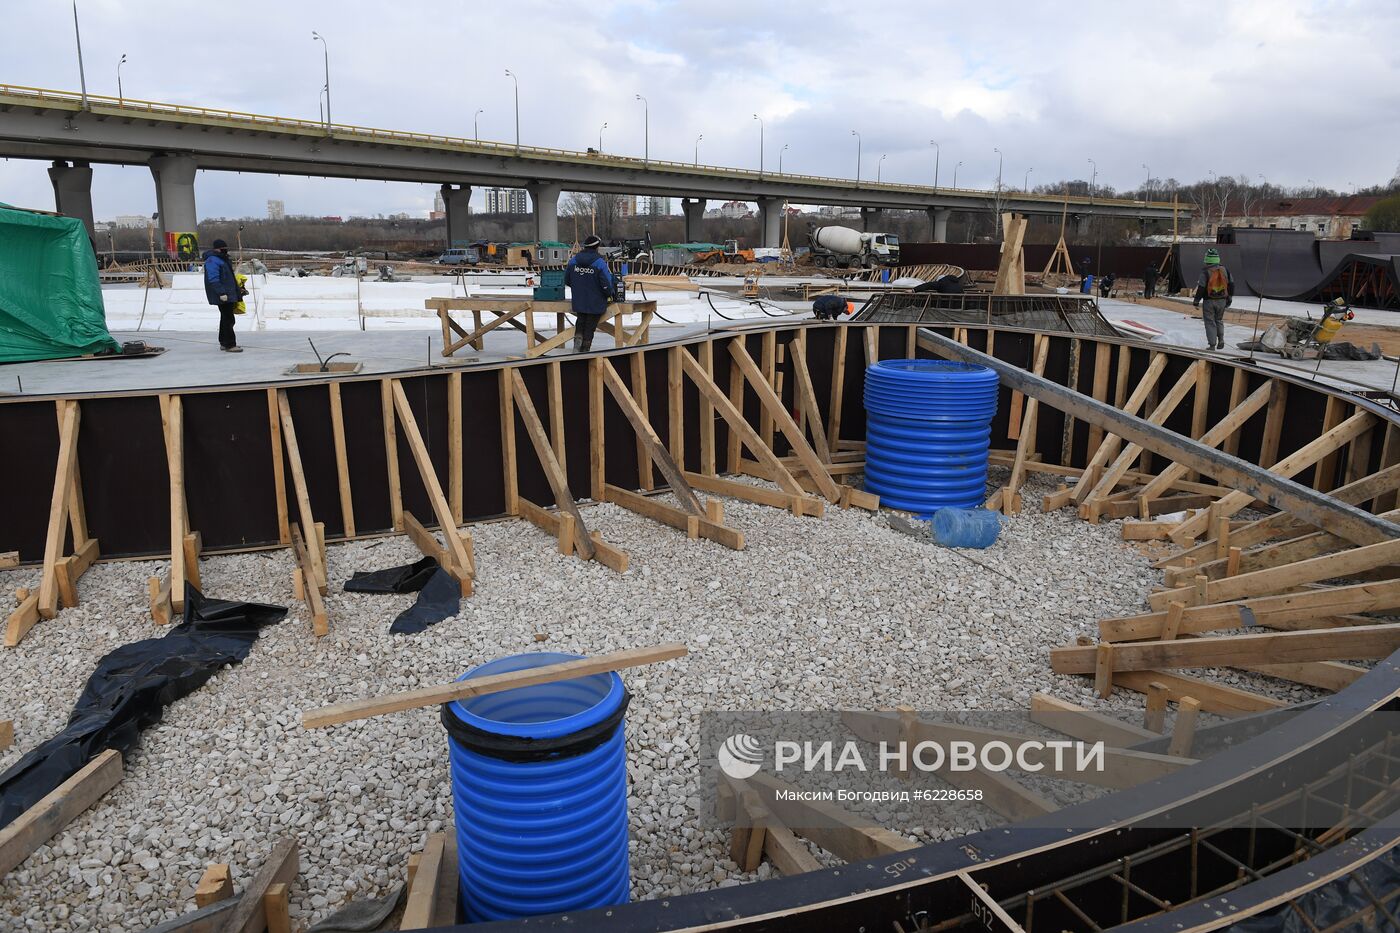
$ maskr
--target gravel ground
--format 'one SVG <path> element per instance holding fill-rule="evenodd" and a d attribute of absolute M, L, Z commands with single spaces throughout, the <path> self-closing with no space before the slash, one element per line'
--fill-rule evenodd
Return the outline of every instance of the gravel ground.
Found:
<path fill-rule="evenodd" d="M 1116 522 L 1090 526 L 1068 511 L 1040 514 L 1038 496 L 1051 488 L 1034 481 L 1026 490 L 1026 506 L 991 549 L 970 555 L 1007 575 L 992 574 L 964 557 L 891 530 L 885 514 L 831 508 L 821 521 L 725 499 L 727 521 L 747 535 L 743 553 L 685 536 L 609 504 L 584 509 L 585 521 L 631 555 L 626 575 L 556 554 L 553 541 L 521 521 L 473 528 L 480 577 L 458 616 L 416 636 L 389 636 L 388 623 L 413 597 L 339 593 L 350 572 L 410 562 L 419 555 L 405 537 L 330 547 L 329 638 L 314 639 L 303 605 L 293 601 L 287 552 L 215 557 L 201 564 L 208 594 L 292 606 L 288 619 L 264 632 L 248 659 L 173 706 L 127 758 L 123 782 L 0 882 L 0 928 L 138 930 L 193 908 L 193 887 L 209 862 L 231 862 L 237 888 L 248 881 L 278 837 L 294 833 L 302 844 L 301 873 L 292 893 L 292 914 L 303 924 L 353 897 L 379 896 L 404 878 L 406 857 L 451 820 L 445 737 L 433 708 L 320 730 L 304 731 L 298 717 L 312 706 L 446 681 L 484 660 L 540 648 L 590 654 L 684 640 L 692 655 L 624 675 L 635 697 L 628 715 L 633 898 L 673 895 L 751 880 L 727 859 L 727 835 L 709 827 L 696 747 L 697 721 L 709 710 L 875 709 L 904 703 L 919 709 L 1026 709 L 1031 693 L 1045 690 L 1082 704 L 1141 711 L 1141 697 L 1122 692 L 1099 704 L 1087 679 L 1051 675 L 1046 650 L 1095 631 L 1099 618 L 1143 611 L 1145 595 L 1161 578 L 1139 551 L 1121 542 Z M 157 634 L 147 611 L 145 578 L 165 569 L 159 561 L 97 564 L 81 581 L 82 605 L 36 627 L 18 649 L 0 652 L 0 714 L 15 721 L 16 745 L 0 755 L 0 769 L 63 727 L 74 699 L 100 656 L 121 644 Z M 1253 676 L 1227 675 L 1232 682 L 1296 700 L 1312 694 Z M 0 591 L 38 584 L 36 571 L 0 572 Z M 976 815 L 964 825 L 914 831 L 918 839 L 947 838 L 983 824 Z"/>

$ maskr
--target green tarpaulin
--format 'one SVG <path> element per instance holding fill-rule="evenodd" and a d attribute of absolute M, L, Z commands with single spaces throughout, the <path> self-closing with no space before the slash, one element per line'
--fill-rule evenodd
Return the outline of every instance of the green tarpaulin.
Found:
<path fill-rule="evenodd" d="M 0 363 L 61 358 L 101 352 L 116 352 L 120 348 L 108 331 L 94 252 L 81 220 L 20 210 L 0 202 Z"/>

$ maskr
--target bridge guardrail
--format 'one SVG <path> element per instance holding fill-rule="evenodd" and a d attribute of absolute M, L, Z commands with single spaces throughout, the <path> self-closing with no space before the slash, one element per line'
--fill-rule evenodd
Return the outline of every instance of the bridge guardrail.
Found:
<path fill-rule="evenodd" d="M 761 181 L 773 178 L 825 187 L 935 195 L 995 196 L 995 192 L 977 189 L 926 186 L 895 182 L 886 183 L 789 173 L 760 173 L 753 170 L 571 150 L 379 128 L 266 115 L 249 112 L 89 93 L 86 97 L 87 105 L 129 111 L 249 124 L 255 127 L 312 132 L 338 137 L 365 138 L 442 146 L 501 154 L 523 155 L 584 164 L 650 169 L 658 168 L 683 174 L 719 175 L 750 181 Z M 84 95 L 78 92 L 0 84 L 0 95 L 82 108 Z M 1082 196 L 1068 196 L 1069 205 L 1172 210 L 1172 203 L 1127 199 L 1093 199 Z M 1064 202 L 1064 196 L 1033 195 L 1003 189 L 1000 198 L 1009 203 L 1019 201 Z"/>

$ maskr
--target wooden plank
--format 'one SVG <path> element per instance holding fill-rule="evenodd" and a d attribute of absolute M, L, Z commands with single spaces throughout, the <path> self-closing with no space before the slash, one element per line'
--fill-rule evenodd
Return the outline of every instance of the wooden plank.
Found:
<path fill-rule="evenodd" d="M 685 461 L 685 443 L 683 393 L 683 376 L 679 354 L 686 351 L 681 347 L 676 346 L 667 351 L 668 449 L 671 459 L 683 469 Z"/>
<path fill-rule="evenodd" d="M 1325 626 L 1306 624 L 1312 621 L 1342 615 L 1400 609 L 1400 581 L 1386 581 L 1320 589 L 1186 608 L 1182 612 L 1180 634 L 1199 634 L 1205 632 L 1256 627 L 1291 629 Z M 1169 613 L 1161 611 L 1133 616 L 1100 620 L 1100 638 L 1112 641 L 1158 638 Z"/>
<path fill-rule="evenodd" d="M 1237 436 L 1244 424 L 1269 402 L 1274 390 L 1275 383 L 1271 380 L 1266 382 L 1247 398 L 1232 407 L 1226 416 L 1199 437 L 1201 443 L 1211 447 L 1220 447 L 1228 440 Z M 1175 462 L 1168 466 L 1141 491 L 1141 497 L 1149 499 L 1161 497 L 1178 479 L 1192 479 L 1193 472 Z"/>
<path fill-rule="evenodd" d="M 595 357 L 589 360 L 588 378 L 589 382 L 590 440 L 590 496 L 595 501 L 602 501 L 605 478 L 604 417 L 603 396 L 602 357 Z"/>
<path fill-rule="evenodd" d="M 267 928 L 267 918 L 264 897 L 272 886 L 279 883 L 289 885 L 294 881 L 299 870 L 298 845 L 295 837 L 289 837 L 277 843 L 262 866 L 243 890 L 237 905 L 227 919 L 223 929 L 229 933 L 260 933 Z"/>
<path fill-rule="evenodd" d="M 305 728 L 319 728 L 384 714 L 425 707 L 526 686 L 548 683 L 632 668 L 685 656 L 688 652 L 684 644 L 675 643 L 651 647 L 630 649 L 604 655 L 415 689 L 408 691 L 335 704 L 304 712 L 302 719 Z"/>
<path fill-rule="evenodd" d="M 293 933 L 289 904 L 289 885 L 279 881 L 269 887 L 263 897 L 263 901 L 267 933 Z"/>
<path fill-rule="evenodd" d="M 1320 459 L 1315 466 L 1313 488 L 1323 492 L 1329 491 L 1336 486 L 1336 476 L 1339 459 L 1339 450 L 1333 450 Z M 1346 418 L 1349 405 L 1339 395 L 1328 395 L 1324 411 L 1322 430 L 1325 434 L 1341 424 Z M 1352 417 L 1362 412 L 1357 407 L 1353 412 Z"/>
<path fill-rule="evenodd" d="M 843 402 L 847 347 L 848 325 L 840 324 L 836 329 L 832 374 L 830 402 L 827 431 L 828 442 L 832 450 L 838 449 L 840 438 L 841 416 Z"/>
<path fill-rule="evenodd" d="M 1148 687 L 1145 716 L 1145 728 L 1152 733 L 1160 734 L 1165 732 L 1165 718 L 1168 702 L 1168 689 L 1165 684 L 1154 680 Z"/>
<path fill-rule="evenodd" d="M 840 490 L 773 389 L 764 379 L 758 365 L 743 346 L 742 338 L 730 341 L 728 349 L 732 359 L 756 393 L 763 408 L 781 431 L 796 455 L 825 498 L 832 502 L 839 502 L 841 497 Z"/>
<path fill-rule="evenodd" d="M 393 530 L 402 532 L 403 527 L 402 491 L 400 481 L 396 425 L 394 414 L 393 387 L 395 380 L 387 378 L 381 380 L 381 410 L 388 476 L 388 491 L 390 500 L 392 524 Z"/>
<path fill-rule="evenodd" d="M 290 411 L 288 398 L 283 390 L 278 392 L 279 415 L 282 423 L 282 430 L 294 493 L 296 499 L 301 528 L 307 533 L 314 535 L 316 522 L 311 509 L 308 487 L 305 478 L 294 424 Z M 319 547 L 308 546 L 311 574 L 309 579 L 314 581 L 319 592 L 323 595 L 329 590 L 325 567 L 322 561 Z M 172 588 L 176 582 L 172 573 Z"/>
<path fill-rule="evenodd" d="M 1109 373 L 1111 366 L 1111 345 L 1103 342 L 1096 342 L 1095 349 L 1094 376 L 1090 396 L 1097 401 L 1103 402 L 1107 400 Z M 1092 423 L 1089 426 L 1086 457 L 1092 459 L 1103 440 L 1104 430 L 1101 425 Z"/>
<path fill-rule="evenodd" d="M 717 475 L 716 465 L 715 410 L 709 396 L 701 392 L 699 402 L 701 458 L 700 472 L 707 476 Z M 708 339 L 699 346 L 699 367 L 712 382 L 713 370 L 713 341 Z M 684 373 L 684 359 L 681 366 Z"/>
<path fill-rule="evenodd" d="M 1347 451 L 1346 471 L 1344 481 L 1347 485 L 1364 477 L 1370 468 L 1372 446 L 1377 434 L 1381 433 L 1379 424 L 1375 429 L 1365 432 L 1354 440 Z M 1360 406 L 1356 406 L 1354 411 L 1361 412 Z"/>
<path fill-rule="evenodd" d="M 227 863 L 214 863 L 209 865 L 197 883 L 194 896 L 197 907 L 203 908 L 227 899 L 234 895 L 230 867 Z"/>
<path fill-rule="evenodd" d="M 314 548 L 309 549 L 298 523 L 293 522 L 290 527 L 294 555 L 301 573 L 302 593 L 311 616 L 314 634 L 319 638 L 329 634 L 328 618 L 322 599 L 321 588 L 316 584 L 318 572 L 313 558 Z"/>
<path fill-rule="evenodd" d="M 267 391 L 267 403 L 275 494 L 275 502 L 279 531 L 279 542 L 285 545 L 290 544 L 289 517 L 286 498 L 285 471 L 281 433 L 281 419 L 278 411 L 277 398 L 280 390 L 270 387 Z"/>
<path fill-rule="evenodd" d="M 947 358 L 988 366 L 997 372 L 1004 385 L 1021 387 L 1059 410 L 1071 412 L 1083 420 L 1099 420 L 1124 439 L 1184 464 L 1273 507 L 1291 510 L 1301 518 L 1323 526 L 1359 544 L 1400 538 L 1400 527 L 1252 464 L 1229 456 L 1137 418 L 1099 404 L 1085 396 L 943 338 L 927 328 L 921 332 L 921 345 L 930 351 Z M 1100 452 L 1110 447 L 1107 440 Z"/>
<path fill-rule="evenodd" d="M 1199 701 L 1191 697 L 1182 697 L 1179 702 L 1177 714 L 1173 727 L 1168 753 L 1175 756 L 1189 756 L 1192 750 L 1200 705 Z"/>
<path fill-rule="evenodd" d="M 1248 382 L 1248 370 L 1242 366 L 1234 366 L 1233 371 L 1229 404 L 1229 411 L 1233 411 L 1241 405 L 1246 397 Z M 1234 432 L 1227 436 L 1221 444 L 1221 449 L 1232 456 L 1238 454 L 1239 432 Z M 1266 380 L 1265 384 L 1270 386 L 1271 394 L 1273 380 Z"/>
<path fill-rule="evenodd" d="M 55 575 L 59 590 L 61 604 L 67 607 L 75 607 L 79 605 L 77 582 L 84 572 L 95 562 L 99 555 L 97 539 L 87 538 L 73 553 L 59 560 L 55 570 Z M 200 583 L 196 574 L 192 579 L 195 586 L 199 587 Z"/>
<path fill-rule="evenodd" d="M 1285 702 L 1240 689 L 1212 683 L 1195 677 L 1160 670 L 1156 671 L 1121 671 L 1114 674 L 1114 686 L 1146 693 L 1154 681 L 1167 687 L 1169 701 L 1178 702 L 1187 695 L 1196 698 L 1201 704 L 1202 710 L 1224 716 L 1237 716 L 1283 708 L 1287 706 Z"/>
<path fill-rule="evenodd" d="M 0 830 L 0 879 L 22 863 L 31 854 L 65 828 L 73 819 L 93 805 L 122 778 L 122 755 L 115 750 L 109 749 L 101 752 L 76 773 Z"/>
<path fill-rule="evenodd" d="M 776 335 L 772 330 L 763 331 L 761 342 L 761 380 L 771 391 L 775 386 L 776 360 Z M 774 438 L 774 422 L 771 414 L 765 405 L 761 412 L 759 434 L 767 445 L 772 447 Z M 743 345 L 743 337 L 730 342 L 731 349 L 735 344 Z"/>
<path fill-rule="evenodd" d="M 184 537 L 188 526 L 184 485 L 183 424 L 183 409 L 180 395 L 161 396 L 162 412 L 169 480 L 169 516 L 171 564 L 170 575 L 171 605 L 176 612 L 183 612 L 186 577 L 184 551 Z"/>
<path fill-rule="evenodd" d="M 171 601 L 168 576 L 164 578 L 158 578 L 152 575 L 148 580 L 148 596 L 150 612 L 154 623 L 158 625 L 169 625 L 174 617 L 173 607 Z"/>
<path fill-rule="evenodd" d="M 738 412 L 742 420 L 745 409 L 744 398 L 744 389 L 745 381 L 742 373 L 737 367 L 730 365 L 729 370 L 729 388 L 728 401 L 732 410 Z M 727 448 L 727 471 L 731 473 L 737 472 L 737 466 L 743 446 L 740 438 L 731 425 L 728 435 Z"/>
<path fill-rule="evenodd" d="M 442 857 L 435 903 L 433 909 L 433 921 L 431 926 L 443 927 L 456 925 L 457 920 L 459 875 L 458 870 L 458 853 L 455 833 L 450 823 L 445 831 L 444 849 Z"/>
<path fill-rule="evenodd" d="M 647 382 L 643 354 L 638 352 L 630 354 L 631 388 L 630 393 L 641 413 L 643 421 L 650 430 L 650 420 L 647 390 Z M 636 449 L 639 483 L 640 488 L 649 491 L 655 487 L 648 444 L 643 438 L 641 430 L 633 423 L 636 434 Z M 611 363 L 605 359 L 605 380 L 607 370 L 613 367 Z"/>
<path fill-rule="evenodd" d="M 609 360 L 601 359 L 602 373 L 605 386 L 634 430 L 640 448 L 646 457 L 646 467 L 648 475 L 654 462 L 684 510 L 696 515 L 703 514 L 703 508 L 685 478 L 681 470 L 652 427 L 640 400 L 632 395 Z M 638 377 L 634 371 L 634 380 Z"/>
<path fill-rule="evenodd" d="M 1235 668 L 1335 692 L 1344 689 L 1366 674 L 1368 669 L 1356 665 L 1327 661 L 1283 664 L 1263 664 L 1241 663 L 1233 664 Z"/>
<path fill-rule="evenodd" d="M 729 849 L 730 858 L 742 871 L 749 872 L 757 871 L 761 859 L 766 831 L 761 817 L 768 812 L 759 801 L 757 795 L 752 789 L 745 788 L 737 793 L 737 805 L 745 812 L 745 819 L 738 821 L 731 831 L 731 841 Z M 756 815 L 759 819 L 754 821 Z"/>
<path fill-rule="evenodd" d="M 39 615 L 46 619 L 55 618 L 59 607 L 59 593 L 55 567 L 62 557 L 68 531 L 68 513 L 71 501 L 70 494 L 77 465 L 77 444 L 80 419 L 80 410 L 76 401 L 65 400 L 59 435 L 59 444 L 45 540 L 43 567 L 37 602 Z"/>
<path fill-rule="evenodd" d="M 1207 360 L 1201 360 L 1200 365 L 1200 375 L 1193 394 L 1193 400 L 1191 438 L 1202 441 L 1208 428 L 1207 422 L 1211 390 L 1211 363 Z M 1187 479 L 1195 479 L 1196 475 L 1187 475 Z M 1231 406 L 1232 412 L 1235 406 Z"/>
<path fill-rule="evenodd" d="M 685 477 L 692 487 L 709 493 L 784 509 L 798 516 L 806 515 L 819 518 L 823 516 L 825 503 L 821 498 L 795 494 L 686 471 Z"/>
<path fill-rule="evenodd" d="M 1066 384 L 1078 390 L 1080 383 L 1081 356 L 1082 351 L 1080 338 L 1075 337 L 1070 340 L 1070 353 L 1068 377 Z M 1072 455 L 1075 420 L 1073 416 L 1067 415 L 1064 419 L 1063 424 L 1060 455 L 1059 462 L 1063 465 L 1070 465 L 1072 461 Z"/>
<path fill-rule="evenodd" d="M 13 744 L 14 738 L 14 730 L 12 720 L 0 720 L 0 751 L 6 750 Z"/>
<path fill-rule="evenodd" d="M 821 461 L 828 464 L 832 462 L 832 454 L 822 422 L 822 418 L 807 363 L 803 340 L 793 339 L 788 345 L 793 364 L 797 402 L 805 423 L 810 430 L 813 447 Z M 805 337 L 805 330 L 801 335 Z"/>
<path fill-rule="evenodd" d="M 449 490 L 448 495 L 455 524 L 460 525 L 464 523 L 464 475 L 462 407 L 462 373 L 453 371 L 449 376 L 448 395 Z"/>
<path fill-rule="evenodd" d="M 399 926 L 399 930 L 426 929 L 432 925 L 446 840 L 445 833 L 436 833 L 429 835 L 413 878 L 408 887 L 404 911 Z"/>
<path fill-rule="evenodd" d="M 691 524 L 695 525 L 698 536 L 711 540 L 735 550 L 744 550 L 744 533 L 724 525 L 679 509 L 649 497 L 608 484 L 605 488 L 605 499 L 630 511 L 686 532 Z"/>
<path fill-rule="evenodd" d="M 682 357 L 682 364 L 686 374 L 697 387 L 703 397 L 707 397 L 728 425 L 731 439 L 736 446 L 741 442 L 758 458 L 760 462 L 771 474 L 771 479 L 787 492 L 799 495 L 804 494 L 804 489 L 784 466 L 774 452 L 761 442 L 757 434 L 734 405 L 688 354 Z M 736 366 L 732 366 L 731 371 L 739 381 L 739 387 L 743 385 L 743 372 Z M 731 472 L 740 472 L 737 456 L 732 464 Z"/>
<path fill-rule="evenodd" d="M 1233 666 L 1240 664 L 1281 664 L 1303 661 L 1380 659 L 1400 648 L 1400 623 L 1327 629 L 1240 635 L 1224 638 L 1197 638 L 1168 641 L 1126 642 L 1112 645 L 1111 662 L 1114 671 Z M 1101 657 L 1094 646 L 1052 647 L 1050 654 L 1051 668 L 1057 673 L 1090 673 L 1096 671 L 1096 661 Z"/>
<path fill-rule="evenodd" d="M 1156 738 L 1156 734 L 1138 726 L 1043 693 L 1034 693 L 1030 703 L 1030 720 L 1038 724 L 1086 742 L 1102 742 L 1113 747 L 1128 747 Z"/>
<path fill-rule="evenodd" d="M 509 372 L 510 387 L 516 407 L 555 496 L 556 504 L 560 510 L 571 514 L 575 523 L 575 549 L 581 558 L 588 560 L 594 558 L 595 548 L 561 468 L 554 456 L 552 446 L 530 396 L 518 371 L 512 368 Z"/>
<path fill-rule="evenodd" d="M 898 834 L 883 828 L 866 826 L 864 818 L 856 817 L 839 807 L 821 801 L 787 800 L 774 800 L 768 809 L 796 834 L 808 839 L 822 848 L 847 861 L 854 862 L 916 848 L 916 844 Z M 762 798 L 775 798 L 778 791 L 796 791 L 795 786 L 761 772 L 741 783 L 763 790 Z"/>
<path fill-rule="evenodd" d="M 395 379 L 392 384 L 393 401 L 408 444 L 438 523 L 443 531 L 447 549 L 453 557 L 453 565 L 469 576 L 475 577 L 474 561 L 462 538 L 469 533 L 458 531 L 451 508 L 444 494 L 417 423 L 400 382 Z"/>
<path fill-rule="evenodd" d="M 504 508 L 507 515 L 518 514 L 518 486 L 514 399 L 512 383 L 512 370 L 503 368 L 499 372 L 500 421 L 502 450 L 502 467 L 504 491 Z M 595 430 L 601 431 L 600 419 L 594 419 Z"/>
<path fill-rule="evenodd" d="M 328 384 L 329 400 L 341 514 L 344 538 L 352 538 L 356 536 L 356 528 L 350 478 L 340 383 L 333 381 Z M 452 375 L 459 379 L 459 374 Z"/>
<path fill-rule="evenodd" d="M 1267 414 L 1259 455 L 1256 462 L 1261 468 L 1270 469 L 1278 459 L 1278 452 L 1287 405 L 1288 383 L 1279 380 L 1276 384 L 1273 398 Z"/>

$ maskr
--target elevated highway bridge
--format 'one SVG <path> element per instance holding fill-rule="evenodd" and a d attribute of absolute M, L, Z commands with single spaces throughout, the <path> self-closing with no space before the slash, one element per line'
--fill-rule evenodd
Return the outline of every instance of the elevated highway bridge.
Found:
<path fill-rule="evenodd" d="M 537 240 L 558 240 L 558 197 L 563 190 L 682 198 L 688 240 L 699 240 L 699 222 L 709 199 L 757 201 L 765 246 L 779 246 L 783 202 L 860 207 L 867 226 L 882 209 L 923 210 L 929 214 L 934 240 L 944 240 L 950 211 L 1009 210 L 1029 214 L 1058 214 L 1065 209 L 1081 224 L 1095 216 L 1135 218 L 1144 221 L 1171 220 L 1172 204 L 1120 199 L 1053 196 L 833 178 L 684 163 L 270 116 L 236 111 L 0 84 L 0 157 L 50 160 L 57 210 L 92 224 L 91 167 L 93 163 L 149 166 L 155 183 L 161 233 L 196 230 L 194 183 L 197 171 L 236 171 L 440 184 L 447 211 L 449 242 L 470 241 L 467 205 L 473 186 L 525 188 L 532 197 Z"/>

